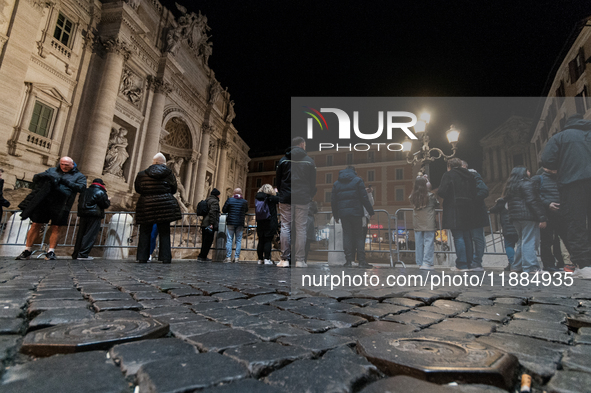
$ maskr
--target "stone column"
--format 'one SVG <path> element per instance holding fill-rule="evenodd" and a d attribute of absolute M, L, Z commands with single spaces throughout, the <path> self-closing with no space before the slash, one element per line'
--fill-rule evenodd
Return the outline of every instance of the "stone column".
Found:
<path fill-rule="evenodd" d="M 185 194 L 185 199 L 190 202 L 191 194 L 191 188 L 192 176 L 194 161 L 193 159 L 189 159 L 187 160 L 186 161 L 186 166 L 184 179 L 183 183 L 185 190 L 186 196 Z"/>
<path fill-rule="evenodd" d="M 226 140 L 220 140 L 220 152 L 219 150 L 220 158 L 218 167 L 217 178 L 217 187 L 225 198 L 225 193 L 227 173 L 227 155 L 228 149 L 230 145 Z"/>
<path fill-rule="evenodd" d="M 148 122 L 143 150 L 142 152 L 141 165 L 142 170 L 152 165 L 152 160 L 154 155 L 159 152 L 160 136 L 162 128 L 162 122 L 166 97 L 172 90 L 169 84 L 164 82 L 162 78 L 157 78 L 151 77 L 149 80 L 149 86 L 154 92 L 151 110 Z"/>
<path fill-rule="evenodd" d="M 197 203 L 200 199 L 204 192 L 205 181 L 206 177 L 207 164 L 209 155 L 209 148 L 210 136 L 214 131 L 214 127 L 205 124 L 202 128 L 202 133 L 201 148 L 199 154 L 197 169 L 197 176 L 195 186 L 195 194 L 198 196 L 194 199 Z M 217 188 L 216 183 L 212 186 Z"/>
<path fill-rule="evenodd" d="M 90 178 L 94 176 L 101 176 L 104 165 L 118 92 L 120 84 L 122 71 L 125 60 L 129 58 L 130 53 L 125 42 L 117 38 L 113 38 L 101 43 L 107 52 L 103 73 L 99 87 L 96 93 L 96 100 L 94 104 L 94 110 L 91 115 L 88 130 L 86 134 L 83 153 L 80 166 L 83 173 Z"/>

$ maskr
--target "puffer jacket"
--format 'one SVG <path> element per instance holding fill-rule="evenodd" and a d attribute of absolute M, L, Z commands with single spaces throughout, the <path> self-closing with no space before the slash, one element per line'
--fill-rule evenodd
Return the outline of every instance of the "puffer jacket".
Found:
<path fill-rule="evenodd" d="M 524 179 L 518 184 L 516 193 L 504 196 L 507 201 L 509 209 L 509 215 L 511 222 L 520 221 L 527 221 L 546 222 L 546 217 L 545 210 L 543 206 L 534 182 L 530 179 Z"/>
<path fill-rule="evenodd" d="M 439 197 L 443 198 L 442 229 L 449 229 L 467 230 L 476 228 L 476 221 L 474 218 L 474 212 L 476 204 L 477 192 L 476 180 L 472 174 L 465 168 L 454 168 L 444 173 L 439 187 L 437 193 Z"/>
<path fill-rule="evenodd" d="M 357 176 L 353 169 L 345 169 L 340 171 L 338 179 L 333 185 L 331 197 L 331 203 L 332 213 L 335 219 L 338 220 L 343 217 L 363 217 L 365 208 L 370 216 L 374 215 L 374 210 L 370 203 L 366 189 L 363 180 Z"/>
<path fill-rule="evenodd" d="M 270 219 L 262 221 L 257 221 L 257 232 L 262 234 L 265 237 L 270 237 L 274 236 L 277 232 L 278 226 L 278 222 L 277 205 L 279 202 L 279 198 L 274 195 L 270 195 L 262 192 L 258 192 L 255 196 L 256 200 L 262 201 L 266 199 L 269 209 Z"/>
<path fill-rule="evenodd" d="M 222 209 L 222 212 L 227 214 L 226 225 L 240 226 L 244 226 L 245 222 L 245 215 L 248 210 L 248 202 L 239 195 L 235 195 L 232 197 L 227 199 Z"/>
<path fill-rule="evenodd" d="M 547 143 L 541 156 L 542 167 L 552 170 L 558 170 L 558 181 L 559 185 L 566 185 L 580 180 L 591 179 L 591 121 L 575 117 L 572 117 L 567 120 L 564 130 L 554 135 Z"/>
<path fill-rule="evenodd" d="M 139 172 L 135 180 L 135 189 L 140 195 L 136 209 L 136 224 L 168 223 L 174 221 L 180 220 L 182 217 L 179 205 L 174 195 L 177 190 L 177 182 L 172 170 L 164 165 L 158 164 L 149 166 L 146 170 Z"/>
<path fill-rule="evenodd" d="M 489 227 L 490 220 L 489 219 L 486 205 L 484 200 L 489 194 L 489 190 L 482 178 L 480 174 L 475 170 L 469 168 L 469 171 L 474 177 L 476 181 L 476 197 L 474 203 L 474 229 L 476 228 Z"/>
<path fill-rule="evenodd" d="M 279 162 L 276 171 L 276 175 L 278 194 L 281 203 L 290 204 L 308 204 L 312 200 L 316 193 L 316 168 L 313 159 L 308 156 L 305 150 L 297 146 L 288 148 L 285 155 Z"/>
<path fill-rule="evenodd" d="M 512 237 L 517 237 L 518 235 L 516 230 L 512 223 L 510 222 L 508 210 L 505 208 L 506 202 L 504 198 L 499 198 L 496 202 L 495 206 L 493 206 L 490 210 L 491 213 L 499 215 L 503 236 L 507 238 Z"/>
<path fill-rule="evenodd" d="M 219 226 L 219 220 L 220 212 L 219 199 L 215 195 L 211 195 L 206 199 L 208 207 L 208 213 L 203 219 L 201 225 L 202 229 L 209 226 L 212 225 L 214 231 L 217 231 Z"/>
<path fill-rule="evenodd" d="M 110 202 L 107 193 L 100 185 L 92 184 L 80 195 L 78 203 L 78 211 L 77 213 L 79 217 L 87 217 L 104 218 L 105 215 L 104 210 L 110 206 Z"/>
<path fill-rule="evenodd" d="M 540 198 L 547 212 L 549 211 L 549 207 L 550 203 L 560 203 L 560 196 L 557 181 L 557 175 L 545 172 L 539 176 L 539 186 Z"/>

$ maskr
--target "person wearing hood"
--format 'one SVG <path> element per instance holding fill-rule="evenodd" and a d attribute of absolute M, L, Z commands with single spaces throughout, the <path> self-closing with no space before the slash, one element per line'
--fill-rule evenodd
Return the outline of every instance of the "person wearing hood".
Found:
<path fill-rule="evenodd" d="M 236 247 L 234 261 L 238 263 L 240 255 L 242 238 L 245 220 L 245 215 L 248 210 L 248 202 L 243 197 L 241 188 L 236 188 L 233 192 L 233 196 L 227 199 L 222 209 L 222 212 L 227 214 L 226 221 L 226 257 L 223 263 L 229 263 L 233 262 L 232 258 L 232 248 L 234 237 L 236 238 Z"/>
<path fill-rule="evenodd" d="M 202 245 L 200 253 L 198 256 L 197 260 L 201 262 L 209 262 L 212 260 L 207 258 L 207 256 L 211 248 L 214 238 L 215 232 L 218 231 L 220 211 L 219 200 L 220 191 L 214 187 L 206 201 L 207 205 L 207 213 L 203 218 L 201 223 L 202 235 Z"/>
<path fill-rule="evenodd" d="M 591 161 L 591 121 L 583 119 L 583 115 L 575 114 L 567 119 L 564 130 L 554 135 L 547 143 L 541 156 L 542 166 L 551 172 L 557 174 L 557 181 L 560 194 L 560 208 L 568 224 L 566 238 L 572 263 L 578 266 L 574 276 L 591 280 L 591 235 L 587 224 L 591 221 Z"/>
<path fill-rule="evenodd" d="M 276 192 L 270 184 L 264 184 L 258 191 L 255 197 L 257 206 L 256 211 L 257 234 L 258 240 L 257 248 L 258 264 L 273 265 L 271 258 L 271 253 L 273 238 L 277 232 L 278 226 L 277 207 L 280 199 L 276 196 Z M 258 206 L 262 207 L 260 210 Z"/>
<path fill-rule="evenodd" d="M 159 259 L 165 264 L 170 264 L 172 259 L 170 235 L 170 222 L 176 221 L 182 218 L 180 207 L 177 200 L 174 196 L 177 190 L 177 181 L 171 169 L 166 166 L 166 157 L 161 153 L 157 153 L 153 158 L 153 164 L 145 170 L 138 173 L 134 184 L 136 192 L 141 194 L 137 203 L 135 220 L 139 227 L 139 237 L 137 251 L 137 258 L 139 263 L 147 263 L 150 255 L 150 239 L 153 225 L 157 224 L 160 243 L 159 250 Z"/>
<path fill-rule="evenodd" d="M 45 260 L 56 260 L 55 249 L 63 227 L 67 225 L 70 211 L 77 194 L 83 191 L 86 187 L 86 178 L 78 169 L 72 158 L 65 156 L 60 159 L 58 165 L 34 176 L 33 179 L 34 189 L 19 206 L 22 210 L 21 219 L 30 218 L 32 223 L 27 235 L 26 248 L 16 259 L 20 260 L 29 259 L 32 254 L 32 247 L 43 225 L 51 222 L 51 234 L 49 240 L 49 248 Z"/>
<path fill-rule="evenodd" d="M 279 161 L 276 171 L 276 177 L 279 201 L 279 212 L 281 216 L 281 260 L 276 266 L 281 267 L 288 267 L 291 259 L 291 245 L 295 244 L 295 267 L 306 267 L 305 254 L 307 220 L 309 205 L 316 193 L 316 169 L 314 161 L 306 154 L 306 141 L 301 137 L 294 137 L 292 141 L 292 146 L 286 151 L 286 155 Z M 295 229 L 295 242 L 293 241 L 291 223 L 293 219 Z"/>
<path fill-rule="evenodd" d="M 471 234 L 473 249 L 473 253 L 471 271 L 483 271 L 482 264 L 484 254 L 486 246 L 484 228 L 489 226 L 490 222 L 487 208 L 484 201 L 489 195 L 489 190 L 481 176 L 476 170 L 468 168 L 468 163 L 464 160 L 462 160 L 462 167 L 468 170 L 474 177 L 476 181 L 476 197 L 474 201 L 474 225 L 471 230 Z"/>
<path fill-rule="evenodd" d="M 100 228 L 101 221 L 105 216 L 104 210 L 110 206 L 110 199 L 107 194 L 105 184 L 102 179 L 96 178 L 88 188 L 81 193 L 78 202 L 78 210 L 77 214 L 80 219 L 78 231 L 76 237 L 75 245 L 72 256 L 72 259 L 92 260 L 93 258 L 89 256 Z"/>
<path fill-rule="evenodd" d="M 345 169 L 340 171 L 338 179 L 333 185 L 331 197 L 331 203 L 332 213 L 336 223 L 342 221 L 343 240 L 344 250 L 346 263 L 342 266 L 347 267 L 351 267 L 356 255 L 360 267 L 365 268 L 373 267 L 366 262 L 365 251 L 365 240 L 363 237 L 363 231 L 362 220 L 365 214 L 364 207 L 367 211 L 370 217 L 374 215 L 374 209 L 369 200 L 365 185 L 362 179 L 358 177 L 353 166 L 349 166 Z"/>
<path fill-rule="evenodd" d="M 471 229 L 475 227 L 474 215 L 477 193 L 476 179 L 468 170 L 462 167 L 462 160 L 458 158 L 453 158 L 447 161 L 447 171 L 443 176 L 439 187 L 437 193 L 439 197 L 443 198 L 442 228 L 451 230 L 456 251 L 456 268 L 451 270 L 466 271 L 470 271 L 473 257 Z"/>

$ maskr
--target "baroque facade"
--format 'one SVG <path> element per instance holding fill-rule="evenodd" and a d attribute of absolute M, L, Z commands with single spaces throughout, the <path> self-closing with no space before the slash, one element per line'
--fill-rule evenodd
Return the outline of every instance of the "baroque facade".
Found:
<path fill-rule="evenodd" d="M 213 51 L 206 16 L 189 11 L 177 3 L 179 18 L 155 0 L 48 0 L 0 0 L 4 4 L 0 9 L 0 81 L 3 91 L 0 101 L 0 166 L 5 169 L 6 189 L 31 182 L 33 175 L 55 165 L 61 156 L 70 155 L 89 180 L 99 176 L 104 179 L 116 204 L 131 207 L 135 174 L 151 165 L 153 155 L 161 150 L 177 176 L 181 197 L 187 207 L 194 207 L 214 186 L 227 196 L 235 186 L 245 186 L 248 164 L 248 148 L 232 123 L 235 116 L 234 105 L 227 88 L 223 89 L 207 62 Z"/>

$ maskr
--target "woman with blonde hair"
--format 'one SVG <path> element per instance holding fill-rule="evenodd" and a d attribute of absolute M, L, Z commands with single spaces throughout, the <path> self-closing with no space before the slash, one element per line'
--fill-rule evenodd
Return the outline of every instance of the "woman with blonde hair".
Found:
<path fill-rule="evenodd" d="M 279 199 L 276 195 L 276 190 L 269 184 L 264 184 L 258 191 L 255 197 L 255 211 L 257 226 L 258 246 L 257 244 L 258 264 L 272 265 L 271 256 L 272 242 L 278 228 L 277 207 Z"/>

